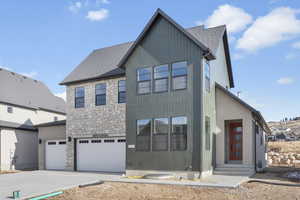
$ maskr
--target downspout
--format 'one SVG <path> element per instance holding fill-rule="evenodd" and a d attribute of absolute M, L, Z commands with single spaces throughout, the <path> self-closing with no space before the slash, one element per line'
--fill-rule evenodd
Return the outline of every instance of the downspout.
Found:
<path fill-rule="evenodd" d="M 202 156 L 203 150 L 203 123 L 204 105 L 203 91 L 204 87 L 203 82 L 203 67 L 204 60 L 206 55 L 204 53 L 203 56 L 201 60 L 200 67 L 200 73 L 201 89 L 200 94 L 201 104 L 201 108 L 200 123 L 201 121 L 200 128 L 201 132 L 200 133 L 200 166 L 199 168 L 200 172 L 200 176 L 202 176 L 203 168 L 203 154 Z"/>
<path fill-rule="evenodd" d="M 254 164 L 255 168 L 255 173 L 257 173 L 257 148 L 256 150 L 257 146 L 256 142 L 257 143 L 256 133 L 257 135 L 256 130 L 256 121 L 254 121 L 254 128 L 253 126 L 254 130 L 254 153 L 255 151 L 254 155 L 254 159 L 255 165 Z"/>

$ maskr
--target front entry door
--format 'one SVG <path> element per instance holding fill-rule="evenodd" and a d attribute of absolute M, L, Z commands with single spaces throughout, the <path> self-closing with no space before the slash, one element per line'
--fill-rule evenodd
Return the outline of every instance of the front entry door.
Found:
<path fill-rule="evenodd" d="M 242 122 L 231 122 L 229 126 L 229 159 L 232 161 L 238 161 L 242 160 L 242 139 L 243 133 Z"/>

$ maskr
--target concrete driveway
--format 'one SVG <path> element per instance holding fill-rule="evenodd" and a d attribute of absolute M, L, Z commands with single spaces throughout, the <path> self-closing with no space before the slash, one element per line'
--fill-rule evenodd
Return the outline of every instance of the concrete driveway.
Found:
<path fill-rule="evenodd" d="M 0 175 L 0 200 L 8 199 L 12 196 L 12 192 L 16 190 L 20 190 L 22 199 L 49 193 L 62 190 L 71 188 L 79 185 L 91 183 L 96 182 L 104 178 L 112 180 L 118 180 L 120 177 L 120 175 L 115 174 L 110 174 L 84 173 L 73 172 L 53 171 L 30 171 L 26 172 L 22 172 L 13 174 L 6 174 Z"/>
<path fill-rule="evenodd" d="M 121 174 L 95 173 L 76 172 L 56 171 L 33 171 L 29 172 L 24 172 L 12 174 L 8 174 L 0 175 L 0 200 L 8 199 L 12 196 L 12 192 L 16 190 L 20 190 L 22 199 L 37 196 L 67 189 L 79 186 L 85 184 L 94 183 L 101 180 L 104 181 L 113 181 L 131 183 L 156 184 L 187 185 L 185 186 L 216 187 L 235 188 L 245 181 L 249 180 L 247 176 L 235 176 L 217 175 L 213 175 L 198 181 L 192 181 L 184 180 L 186 181 L 166 180 L 140 179 L 130 179 L 122 177 Z"/>

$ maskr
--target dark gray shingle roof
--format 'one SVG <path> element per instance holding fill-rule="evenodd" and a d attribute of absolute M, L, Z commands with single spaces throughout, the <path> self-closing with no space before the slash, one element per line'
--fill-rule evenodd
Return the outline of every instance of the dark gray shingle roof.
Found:
<path fill-rule="evenodd" d="M 61 84 L 65 84 L 79 81 L 106 77 L 116 75 L 124 75 L 124 70 L 116 66 L 122 58 L 133 43 L 134 42 L 129 42 L 113 46 L 95 50 L 66 77 Z"/>
<path fill-rule="evenodd" d="M 65 113 L 65 103 L 63 99 L 55 96 L 48 88 L 46 85 L 41 82 L 19 74 L 5 70 L 5 69 L 0 68 L 0 102 L 29 108 L 38 109 L 42 109 L 55 112 L 61 113 Z"/>
<path fill-rule="evenodd" d="M 196 39 L 200 41 L 210 49 L 214 55 L 215 55 L 220 43 L 222 40 L 223 35 L 226 29 L 226 27 L 224 24 L 223 26 L 219 26 L 205 29 L 204 26 L 198 26 L 187 29 L 188 32 L 193 35 Z"/>
<path fill-rule="evenodd" d="M 130 48 L 135 42 L 129 42 L 113 46 L 95 50 L 81 63 L 63 80 L 61 84 L 65 85 L 76 82 L 96 79 L 103 78 L 116 75 L 125 75 L 124 69 L 118 68 L 118 64 L 125 55 Z M 199 26 L 186 29 L 184 30 L 186 31 L 210 49 L 214 54 L 218 48 L 221 41 L 223 41 L 223 35 L 226 30 L 226 26 L 220 26 L 212 28 L 204 29 L 204 26 Z"/>
<path fill-rule="evenodd" d="M 37 129 L 33 126 L 22 124 L 11 122 L 0 120 L 0 127 L 12 128 L 24 130 L 35 131 L 37 131 Z"/>

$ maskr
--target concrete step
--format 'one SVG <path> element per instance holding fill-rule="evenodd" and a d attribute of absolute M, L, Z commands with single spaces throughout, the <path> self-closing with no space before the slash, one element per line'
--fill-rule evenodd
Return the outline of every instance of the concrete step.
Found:
<path fill-rule="evenodd" d="M 212 173 L 215 175 L 224 175 L 239 176 L 251 176 L 255 174 L 255 172 L 253 171 L 216 171 L 216 170 Z"/>
<path fill-rule="evenodd" d="M 248 168 L 236 168 L 222 167 L 218 167 L 214 169 L 217 171 L 240 171 L 241 172 L 254 171 L 254 169 Z"/>

